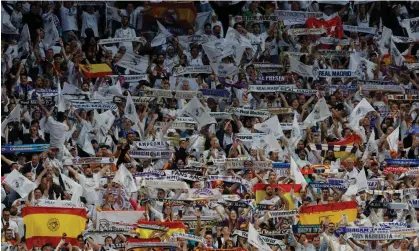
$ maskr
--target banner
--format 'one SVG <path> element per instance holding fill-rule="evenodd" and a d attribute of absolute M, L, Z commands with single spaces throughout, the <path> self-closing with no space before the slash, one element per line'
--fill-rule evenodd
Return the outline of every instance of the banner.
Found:
<path fill-rule="evenodd" d="M 346 57 L 351 56 L 349 55 L 354 52 L 349 51 L 345 51 L 331 50 L 321 49 L 316 51 L 320 55 L 327 57 L 333 57 L 331 56 L 338 57 Z"/>
<path fill-rule="evenodd" d="M 148 82 L 149 82 L 149 79 L 147 74 L 139 74 L 135 75 L 110 75 L 107 77 L 114 78 L 114 79 L 121 78 L 122 80 L 122 82 L 130 82 L 128 83 L 135 82 L 133 83 L 138 82 L 144 80 Z"/>
<path fill-rule="evenodd" d="M 70 201 L 62 200 L 50 200 L 40 199 L 34 201 L 34 207 L 46 207 L 65 208 L 84 208 L 84 207 L 80 205 L 76 205 L 76 204 Z"/>
<path fill-rule="evenodd" d="M 320 225 L 315 224 L 313 225 L 294 225 L 292 226 L 292 230 L 294 234 L 318 234 L 322 232 L 322 227 L 321 229 Z"/>
<path fill-rule="evenodd" d="M 233 176 L 227 176 L 213 175 L 209 175 L 205 177 L 208 182 L 215 181 L 221 181 L 235 183 L 242 183 L 242 178 Z"/>
<path fill-rule="evenodd" d="M 239 140 L 245 142 L 260 140 L 262 140 L 266 135 L 267 134 L 261 133 L 249 133 L 251 134 L 243 133 L 238 133 L 236 134 L 235 135 L 237 140 Z"/>
<path fill-rule="evenodd" d="M 197 242 L 202 243 L 205 248 L 206 246 L 206 242 L 205 238 L 204 238 L 200 236 L 196 236 L 191 234 L 179 233 L 173 233 L 171 239 L 172 240 L 176 239 L 174 238 L 179 238 L 193 241 Z"/>
<path fill-rule="evenodd" d="M 201 92 L 203 96 L 221 97 L 230 97 L 230 95 L 231 95 L 229 91 L 225 89 L 199 89 L 199 92 Z"/>
<path fill-rule="evenodd" d="M 224 112 L 210 112 L 209 114 L 216 119 L 228 120 L 232 120 L 232 117 L 230 113 Z"/>
<path fill-rule="evenodd" d="M 376 91 L 393 92 L 397 92 L 404 93 L 405 91 L 405 90 L 402 86 L 398 85 L 373 85 L 367 84 L 369 85 L 362 85 L 361 87 L 362 91 Z"/>
<path fill-rule="evenodd" d="M 354 153 L 357 151 L 357 147 L 353 146 L 343 145 L 337 145 L 319 144 L 314 144 L 310 143 L 309 145 L 311 149 L 322 150 L 327 151 L 331 151 L 338 152 L 342 151 Z"/>
<path fill-rule="evenodd" d="M 170 126 L 171 129 L 189 130 L 194 130 L 195 126 L 194 124 L 181 122 L 173 122 Z M 160 129 L 165 127 L 171 122 L 156 122 L 154 126 L 156 127 L 154 128 L 160 128 Z"/>
<path fill-rule="evenodd" d="M 188 173 L 177 170 L 169 170 L 165 172 L 167 172 L 170 171 L 172 176 L 173 175 L 176 176 L 183 180 L 196 181 L 203 181 L 204 179 L 205 178 L 200 175 L 192 174 L 193 173 Z"/>
<path fill-rule="evenodd" d="M 109 164 L 114 163 L 116 159 L 111 157 L 86 157 L 82 158 L 66 159 L 65 159 L 63 163 L 63 165 L 81 165 L 100 164 Z"/>
<path fill-rule="evenodd" d="M 249 22 L 249 21 L 254 22 L 256 21 L 259 22 L 271 21 L 276 22 L 280 20 L 278 16 L 266 15 L 261 15 L 257 16 L 244 16 L 243 19 L 244 21 Z"/>
<path fill-rule="evenodd" d="M 297 210 L 283 210 L 279 211 L 270 211 L 268 212 L 269 218 L 279 218 L 286 217 L 295 216 L 299 214 L 299 211 Z"/>
<path fill-rule="evenodd" d="M 325 33 L 326 33 L 327 30 L 324 28 L 296 28 L 294 29 L 289 29 L 288 32 L 291 35 L 297 36 L 310 35 L 321 35 Z"/>
<path fill-rule="evenodd" d="M 346 190 L 347 188 L 346 186 L 338 184 L 334 184 L 319 182 L 310 182 L 309 185 L 314 188 L 321 189 L 328 188 L 332 188 L 340 190 Z"/>
<path fill-rule="evenodd" d="M 290 107 L 286 108 L 278 108 L 274 107 L 276 108 L 260 109 L 261 111 L 265 111 L 269 112 L 269 113 L 274 115 L 285 114 L 293 114 L 294 112 L 295 111 L 291 108 Z"/>
<path fill-rule="evenodd" d="M 234 108 L 230 110 L 229 111 L 229 112 L 235 115 L 241 116 L 256 117 L 265 117 L 269 116 L 269 112 L 262 111 L 258 110 L 247 109 L 241 108 Z"/>
<path fill-rule="evenodd" d="M 419 159 L 385 159 L 383 164 L 389 165 L 393 165 L 410 166 L 419 166 Z"/>
<path fill-rule="evenodd" d="M 283 76 L 274 76 L 266 75 L 268 76 L 263 75 L 259 75 L 257 79 L 257 81 L 268 82 L 281 82 L 285 81 L 285 77 Z"/>
<path fill-rule="evenodd" d="M 225 159 L 224 165 L 226 169 L 244 169 L 242 168 L 248 169 L 263 170 L 267 170 L 272 169 L 272 162 L 270 161 L 262 161 L 250 160 L 230 159 Z"/>
<path fill-rule="evenodd" d="M 248 92 L 284 92 L 302 94 L 306 96 L 309 96 L 316 95 L 318 91 L 316 90 L 303 89 L 293 88 L 288 86 L 282 85 L 250 85 L 248 89 Z"/>
<path fill-rule="evenodd" d="M 308 224 L 320 224 L 328 217 L 329 221 L 336 224 L 342 219 L 342 214 L 346 214 L 348 218 L 348 222 L 352 222 L 356 220 L 357 216 L 357 201 L 349 201 L 347 202 L 339 202 L 326 204 L 322 205 L 306 206 L 300 209 L 300 219 L 299 224 L 305 225 Z"/>
<path fill-rule="evenodd" d="M 350 40 L 348 39 L 340 39 L 332 37 L 320 37 L 317 41 L 317 43 L 321 44 L 334 45 L 342 45 L 344 46 L 349 45 Z"/>
<path fill-rule="evenodd" d="M 162 141 L 135 141 L 133 142 L 138 148 L 143 149 L 151 149 L 162 148 L 166 148 L 168 144 Z"/>
<path fill-rule="evenodd" d="M 419 99 L 419 95 L 413 95 L 407 94 L 409 95 L 387 95 L 388 100 L 393 100 L 406 101 L 410 100 L 408 101 L 418 101 Z"/>
<path fill-rule="evenodd" d="M 318 77 L 347 77 L 349 78 L 356 77 L 359 79 L 363 79 L 363 77 L 364 77 L 362 72 L 355 70 L 345 70 L 327 69 L 318 69 L 317 73 L 318 75 Z"/>
<path fill-rule="evenodd" d="M 393 36 L 392 34 L 391 39 L 394 41 L 392 42 L 399 43 L 411 43 L 415 41 L 416 40 L 408 37 Z"/>
<path fill-rule="evenodd" d="M 77 109 L 89 109 L 87 110 L 96 109 L 112 110 L 116 111 L 117 109 L 117 108 L 116 104 L 103 103 L 95 102 L 73 102 L 72 100 L 71 105 L 73 106 Z"/>
<path fill-rule="evenodd" d="M 1 150 L 2 154 L 7 153 L 13 153 L 17 152 L 22 153 L 41 152 L 48 151 L 50 147 L 50 145 L 48 144 L 25 144 L 21 145 L 3 145 L 1 146 Z"/>
<path fill-rule="evenodd" d="M 175 70 L 174 75 L 175 76 L 190 74 L 202 74 L 200 73 L 206 74 L 210 74 L 213 72 L 211 66 L 209 65 L 205 65 L 207 66 L 188 66 L 184 67 L 180 66 Z"/>
<path fill-rule="evenodd" d="M 283 20 L 283 24 L 286 26 L 293 25 L 301 24 L 305 24 L 307 19 L 305 18 L 298 18 L 294 19 L 291 19 Z"/>
<path fill-rule="evenodd" d="M 365 33 L 372 34 L 376 34 L 376 30 L 378 29 L 371 27 L 363 27 L 357 26 L 343 25 L 343 30 L 345 31 L 354 32 Z"/>
<path fill-rule="evenodd" d="M 372 201 L 367 205 L 371 208 L 384 208 L 397 210 L 404 209 L 408 209 L 408 204 L 406 203 L 393 203 L 377 201 Z"/>
<path fill-rule="evenodd" d="M 306 19 L 311 17 L 320 18 L 324 15 L 323 14 L 322 12 L 314 12 L 296 11 L 290 11 L 282 10 L 279 10 L 275 11 L 275 13 L 279 18 L 280 20 L 284 20 L 300 18 L 306 18 Z"/>
<path fill-rule="evenodd" d="M 153 89 L 147 89 L 143 91 L 143 95 L 145 96 L 156 97 L 166 98 L 183 99 L 192 99 L 195 97 L 199 98 L 198 99 L 202 97 L 201 93 L 197 91 L 189 91 L 173 90 Z"/>
<path fill-rule="evenodd" d="M 168 150 L 156 150 L 154 151 L 132 150 L 127 153 L 133 158 L 144 159 L 170 159 L 172 155 L 172 151 Z"/>
<path fill-rule="evenodd" d="M 172 235 L 172 234 L 177 233 L 185 233 L 185 227 L 182 221 L 167 222 L 147 221 L 139 221 L 138 223 L 141 227 L 137 228 L 136 231 L 141 237 L 142 238 L 152 238 L 157 235 L 157 236 L 161 235 L 159 238 L 163 241 L 168 241 Z M 157 230 L 153 230 L 152 226 L 158 226 L 162 227 L 167 230 L 165 231 Z"/>
<path fill-rule="evenodd" d="M 404 238 L 402 235 L 394 234 L 389 233 L 387 230 L 377 231 L 373 233 L 349 233 L 345 235 L 345 238 L 352 238 L 356 240 L 370 240 L 368 241 L 375 240 L 382 240 L 380 241 L 387 240 L 397 240 L 404 239 Z"/>

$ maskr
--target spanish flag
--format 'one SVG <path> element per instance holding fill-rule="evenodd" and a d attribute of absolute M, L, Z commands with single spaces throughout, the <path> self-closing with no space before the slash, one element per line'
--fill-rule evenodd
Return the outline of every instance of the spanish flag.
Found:
<path fill-rule="evenodd" d="M 299 224 L 303 225 L 307 225 L 320 224 L 328 217 L 329 221 L 336 224 L 342 219 L 342 215 L 346 214 L 348 218 L 348 222 L 352 222 L 356 220 L 357 216 L 357 202 L 353 201 L 349 201 L 345 202 L 341 202 L 310 206 L 305 206 L 301 207 L 300 212 L 299 218 L 300 218 Z"/>
<path fill-rule="evenodd" d="M 178 221 L 174 222 L 164 222 L 150 221 L 146 221 L 140 220 L 137 224 L 141 226 L 135 230 L 139 234 L 139 238 L 145 239 L 150 238 L 160 238 L 161 241 L 169 241 L 173 233 L 185 233 L 185 227 L 183 223 L 183 222 Z M 165 230 L 161 230 L 161 228 L 165 228 Z M 148 225 L 149 227 L 146 226 Z"/>
<path fill-rule="evenodd" d="M 278 188 L 280 190 L 282 189 L 284 192 L 284 196 L 287 200 L 289 202 L 289 206 L 290 206 L 289 210 L 292 210 L 296 208 L 290 194 L 292 188 L 294 188 L 294 195 L 295 197 L 299 197 L 299 191 L 301 190 L 302 186 L 299 184 L 271 184 L 272 189 Z M 265 189 L 267 185 L 268 184 L 256 184 L 253 188 L 256 198 L 256 203 L 260 203 L 260 201 L 264 200 L 264 199 L 266 195 Z"/>
<path fill-rule="evenodd" d="M 33 247 L 40 247 L 46 243 L 50 243 L 54 246 L 57 246 L 65 232 L 66 235 L 66 242 L 76 245 L 78 244 L 76 237 L 84 231 L 87 219 L 86 208 L 69 208 L 47 207 L 24 207 L 22 210 L 22 215 L 26 228 L 26 244 L 29 250 Z"/>
<path fill-rule="evenodd" d="M 88 65 L 80 65 L 80 67 L 82 71 L 87 78 L 96 78 L 101 77 L 112 74 L 112 69 L 106 64 L 92 64 Z"/>
<path fill-rule="evenodd" d="M 353 133 L 352 134 L 352 135 L 347 138 L 341 140 L 336 142 L 328 142 L 327 144 L 330 146 L 352 146 L 356 143 L 360 144 L 361 143 L 361 139 L 357 134 Z M 348 152 L 344 151 L 335 151 L 334 154 L 336 158 L 341 158 L 345 156 L 347 156 Z M 355 160 L 355 153 L 351 153 L 348 157 L 349 158 L 351 158 Z"/>
<path fill-rule="evenodd" d="M 343 38 L 344 35 L 343 30 L 343 26 L 340 17 L 337 16 L 327 21 L 325 21 L 321 19 L 317 19 L 313 17 L 308 18 L 306 22 L 306 28 L 325 28 L 327 32 L 326 32 L 328 36 L 332 36 L 338 38 Z"/>

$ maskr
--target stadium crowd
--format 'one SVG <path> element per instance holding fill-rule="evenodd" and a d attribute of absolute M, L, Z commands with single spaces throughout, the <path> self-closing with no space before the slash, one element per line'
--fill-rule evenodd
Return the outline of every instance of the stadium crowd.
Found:
<path fill-rule="evenodd" d="M 169 1 L 132 2 L 117 1 L 2 1 L 1 25 L 1 168 L 2 250 L 25 251 L 185 250 L 378 251 L 410 251 L 419 249 L 419 65 L 419 1 L 317 1 Z"/>

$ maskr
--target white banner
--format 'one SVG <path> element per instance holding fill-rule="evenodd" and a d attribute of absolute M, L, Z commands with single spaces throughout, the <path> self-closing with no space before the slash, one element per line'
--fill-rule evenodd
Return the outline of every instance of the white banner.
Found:
<path fill-rule="evenodd" d="M 189 187 L 185 182 L 181 181 L 163 180 L 145 180 L 145 186 L 148 188 L 170 189 L 189 189 Z"/>
<path fill-rule="evenodd" d="M 270 218 L 279 218 L 286 217 L 295 216 L 299 214 L 299 211 L 297 210 L 284 210 L 280 211 L 269 211 L 268 214 Z"/>
<path fill-rule="evenodd" d="M 317 43 L 322 44 L 331 44 L 335 45 L 336 44 L 345 45 L 349 45 L 350 40 L 348 39 L 340 39 L 332 37 L 322 37 L 317 40 Z"/>
<path fill-rule="evenodd" d="M 145 96 L 154 97 L 168 98 L 183 99 L 192 99 L 195 97 L 200 98 L 202 97 L 202 93 L 198 91 L 191 91 L 173 90 L 153 89 L 147 89 L 143 91 L 143 95 Z"/>
<path fill-rule="evenodd" d="M 293 11 L 279 10 L 275 12 L 277 16 L 278 16 L 280 20 L 284 20 L 300 18 L 310 18 L 308 17 L 320 18 L 324 15 L 323 14 L 322 12 L 313 12 L 297 11 Z"/>
<path fill-rule="evenodd" d="M 207 65 L 203 66 L 189 66 L 183 67 L 181 66 L 177 67 L 174 73 L 174 77 L 175 76 L 190 74 L 198 74 L 202 73 L 206 74 L 210 74 L 213 72 L 211 68 L 211 66 Z"/>
<path fill-rule="evenodd" d="M 125 37 L 121 38 L 117 38 L 101 39 L 98 42 L 98 44 L 110 44 L 124 42 L 130 42 L 134 41 L 139 42 L 141 38 L 142 37 Z"/>
<path fill-rule="evenodd" d="M 135 141 L 133 142 L 138 148 L 143 149 L 147 149 L 166 148 L 168 144 L 162 141 Z"/>
<path fill-rule="evenodd" d="M 148 151 L 136 150 L 132 150 L 128 152 L 130 156 L 130 157 L 134 158 L 143 159 L 170 159 L 172 154 L 172 151 L 167 150 L 157 151 L 159 150 L 153 151 Z"/>
<path fill-rule="evenodd" d="M 141 74 L 137 75 L 108 75 L 108 77 L 115 78 L 120 78 L 125 82 L 138 82 L 144 80 L 148 82 L 149 82 L 149 79 L 147 74 Z"/>
<path fill-rule="evenodd" d="M 121 17 L 118 13 L 118 9 L 114 7 L 112 7 L 107 4 L 106 5 L 106 20 L 113 20 L 119 22 L 121 22 Z"/>
<path fill-rule="evenodd" d="M 290 62 L 290 69 L 291 71 L 296 73 L 303 77 L 311 77 L 316 78 L 317 76 L 317 71 L 318 67 L 310 65 L 306 65 L 300 62 L 300 60 L 294 57 L 291 57 L 289 58 Z"/>
<path fill-rule="evenodd" d="M 112 110 L 116 111 L 117 109 L 117 108 L 116 104 L 108 103 L 90 102 L 73 102 L 73 100 L 71 105 L 77 109 L 85 109 L 89 110 L 93 109 L 94 110 L 99 109 Z"/>
<path fill-rule="evenodd" d="M 344 31 L 355 32 L 365 33 L 372 34 L 376 34 L 376 30 L 378 29 L 371 27 L 361 27 L 357 26 L 343 25 L 343 29 Z"/>
<path fill-rule="evenodd" d="M 402 86 L 398 85 L 376 85 L 368 84 L 366 85 L 362 85 L 361 87 L 362 91 L 380 91 L 393 92 L 397 92 L 404 93 L 405 91 L 405 90 Z"/>
<path fill-rule="evenodd" d="M 210 112 L 209 114 L 216 119 L 219 119 L 232 120 L 232 117 L 230 113 L 226 112 Z"/>
<path fill-rule="evenodd" d="M 246 109 L 240 108 L 234 108 L 229 111 L 229 112 L 236 115 L 241 116 L 258 117 L 265 117 L 269 116 L 269 112 L 257 110 Z"/>
<path fill-rule="evenodd" d="M 50 207 L 69 208 L 84 208 L 83 206 L 79 206 L 74 203 L 70 201 L 62 200 L 49 200 L 41 199 L 39 200 L 35 200 L 33 206 L 38 207 Z"/>
<path fill-rule="evenodd" d="M 181 122 L 173 122 L 170 126 L 171 129 L 189 130 L 193 130 L 195 128 L 194 124 L 187 123 Z M 169 123 L 170 122 L 156 122 L 155 124 L 155 128 L 162 128 L 166 127 Z"/>
<path fill-rule="evenodd" d="M 391 39 L 396 43 L 411 43 L 415 41 L 416 40 L 409 37 L 407 37 L 393 36 L 392 34 Z"/>
<path fill-rule="evenodd" d="M 289 29 L 288 32 L 291 35 L 297 36 L 308 35 L 320 35 L 326 33 L 326 29 L 324 28 L 298 28 L 294 29 Z"/>
<path fill-rule="evenodd" d="M 62 165 L 82 165 L 87 164 L 109 164 L 114 163 L 115 159 L 116 158 L 100 157 L 86 157 L 82 158 L 65 159 Z"/>
<path fill-rule="evenodd" d="M 359 79 L 362 79 L 363 77 L 363 73 L 357 70 L 345 70 L 327 69 L 318 69 L 317 74 L 318 72 L 318 77 L 345 77 L 349 78 L 356 77 Z"/>
<path fill-rule="evenodd" d="M 285 26 L 292 25 L 301 24 L 305 24 L 307 20 L 307 18 L 297 18 L 293 19 L 289 19 L 283 20 L 283 22 Z"/>

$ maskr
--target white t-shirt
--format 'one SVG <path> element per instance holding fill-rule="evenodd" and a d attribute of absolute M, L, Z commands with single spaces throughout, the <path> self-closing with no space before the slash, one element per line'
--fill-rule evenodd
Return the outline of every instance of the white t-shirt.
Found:
<path fill-rule="evenodd" d="M 115 38 L 136 37 L 136 33 L 134 29 L 130 28 L 129 27 L 125 29 L 122 27 L 118 29 L 117 29 L 115 33 Z M 119 47 L 123 46 L 125 47 L 127 52 L 131 52 L 133 51 L 132 42 L 121 42 L 120 44 L 119 42 Z"/>
<path fill-rule="evenodd" d="M 82 26 L 81 35 L 82 37 L 86 37 L 85 31 L 87 28 L 91 28 L 93 30 L 94 34 L 95 37 L 99 37 L 98 28 L 98 23 L 100 16 L 98 11 L 97 11 L 92 14 L 83 11 L 82 16 Z"/>
<path fill-rule="evenodd" d="M 69 129 L 68 125 L 64 123 L 61 123 L 55 120 L 50 116 L 47 121 L 46 126 L 48 127 L 50 134 L 50 146 L 53 147 L 57 147 L 61 149 L 64 144 L 65 140 L 66 133 Z"/>
<path fill-rule="evenodd" d="M 270 199 L 265 199 L 260 202 L 260 204 L 273 205 L 277 203 L 280 199 L 278 196 L 274 196 Z"/>
<path fill-rule="evenodd" d="M 8 224 L 9 222 L 9 227 L 7 228 L 13 231 L 13 236 L 16 233 L 20 232 L 19 231 L 17 223 L 14 221 L 9 219 Z M 5 226 L 6 224 L 6 220 L 5 222 L 3 218 L 2 221 L 2 226 Z"/>
<path fill-rule="evenodd" d="M 62 25 L 62 29 L 64 32 L 73 30 L 74 31 L 78 31 L 77 18 L 77 8 L 73 6 L 73 7 L 69 9 L 64 7 L 61 7 L 60 9 L 60 13 Z"/>
<path fill-rule="evenodd" d="M 94 173 L 92 178 L 88 178 L 85 176 L 81 174 L 79 174 L 79 182 L 80 184 L 83 188 L 83 196 L 86 198 L 87 204 L 95 204 L 100 202 L 98 192 L 94 189 L 99 188 L 100 181 L 100 177 L 101 179 L 99 172 L 95 174 Z"/>

